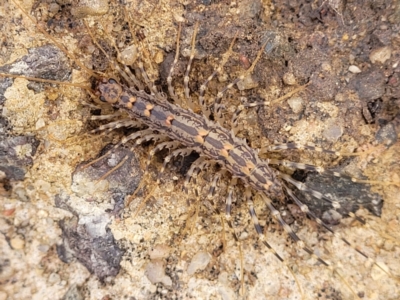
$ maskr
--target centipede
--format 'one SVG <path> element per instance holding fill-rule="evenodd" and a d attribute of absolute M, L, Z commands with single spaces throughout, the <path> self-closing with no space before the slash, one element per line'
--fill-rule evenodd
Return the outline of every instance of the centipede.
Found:
<path fill-rule="evenodd" d="M 267 28 L 265 15 L 287 12 L 284 5 L 279 9 L 234 3 L 229 7 L 221 3 L 182 6 L 168 1 L 102 2 L 97 10 L 86 4 L 36 3 L 32 6 L 13 0 L 6 5 L 10 13 L 3 29 L 10 34 L 1 42 L 8 49 L 1 62 L 2 107 L 8 133 L 3 140 L 12 158 L 5 157 L 0 180 L 4 185 L 0 193 L 5 200 L 2 209 L 5 228 L 1 264 L 5 270 L 0 280 L 3 293 L 11 299 L 23 299 L 44 293 L 60 298 L 75 295 L 88 299 L 215 299 L 396 299 L 400 295 L 398 265 L 399 249 L 396 192 L 399 188 L 398 167 L 398 144 L 390 138 L 395 121 L 378 128 L 372 112 L 366 119 L 366 110 L 346 87 L 339 91 L 324 81 L 332 77 L 334 66 L 318 47 L 329 47 L 321 31 L 310 33 L 306 43 L 298 37 Z M 339 15 L 336 7 L 330 9 L 320 4 L 321 19 Z M 351 116 L 356 111 L 357 122 L 339 123 L 339 116 Z M 25 176 L 16 176 L 11 172 L 22 169 Z M 331 22 L 346 22 L 346 14 Z M 312 60 L 312 56 L 324 59 L 321 65 Z M 286 57 L 304 59 L 296 64 Z M 308 51 L 313 54 L 306 59 L 301 56 Z M 312 116 L 315 111 L 322 112 L 322 116 Z M 333 101 L 318 101 L 327 96 Z M 326 138 L 314 137 L 316 131 Z"/>

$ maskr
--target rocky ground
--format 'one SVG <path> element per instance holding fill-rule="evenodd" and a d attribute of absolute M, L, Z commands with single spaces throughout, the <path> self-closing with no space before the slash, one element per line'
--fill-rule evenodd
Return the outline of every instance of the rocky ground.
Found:
<path fill-rule="evenodd" d="M 148 172 L 144 172 L 151 143 L 131 150 L 129 146 L 86 168 L 81 167 L 108 151 L 129 129 L 98 135 L 88 132 L 105 122 L 89 119 L 94 115 L 115 113 L 111 108 L 95 103 L 84 89 L 60 83 L 42 83 L 21 78 L 0 77 L 0 295 L 0 299 L 231 299 L 399 299 L 400 284 L 340 240 L 331 236 L 302 214 L 289 199 L 273 199 L 285 220 L 304 242 L 335 266 L 335 273 L 296 248 L 259 199 L 255 198 L 256 210 L 268 241 L 285 260 L 284 265 L 258 241 L 243 199 L 243 186 L 237 185 L 237 200 L 233 209 L 233 223 L 241 245 L 235 241 L 226 223 L 204 200 L 215 169 L 200 174 L 187 195 L 182 190 L 185 174 L 196 156 L 170 163 L 157 186 L 156 179 L 167 152 L 162 152 L 153 159 Z M 341 202 L 344 209 L 337 213 L 306 194 L 296 193 L 315 213 L 389 272 L 399 275 L 399 186 L 385 183 L 400 181 L 399 107 L 400 89 L 400 5 L 394 1 L 220 1 L 133 0 L 122 3 L 102 1 L 19 1 L 19 9 L 12 1 L 0 2 L 0 72 L 92 86 L 96 80 L 83 66 L 109 77 L 116 76 L 108 60 L 89 36 L 91 32 L 112 59 L 118 55 L 112 43 L 135 66 L 138 57 L 144 61 L 146 72 L 167 93 L 166 79 L 175 54 L 178 23 L 183 22 L 180 47 L 181 57 L 174 71 L 174 84 L 178 96 L 183 97 L 183 81 L 194 25 L 199 22 L 195 58 L 189 84 L 193 99 L 197 99 L 200 86 L 215 69 L 236 34 L 235 53 L 228 61 L 222 73 L 210 83 L 206 98 L 210 103 L 217 93 L 250 66 L 264 43 L 264 50 L 255 70 L 223 98 L 228 121 L 240 103 L 265 101 L 268 105 L 246 110 L 239 115 L 240 135 L 255 149 L 286 142 L 311 143 L 335 151 L 364 153 L 356 157 L 338 157 L 322 153 L 294 150 L 263 154 L 263 158 L 284 159 L 321 166 L 352 176 L 381 182 L 376 184 L 359 184 L 325 175 L 279 168 L 318 191 Z M 222 212 L 229 176 L 223 176 L 215 200 Z M 338 221 L 351 210 L 367 220 L 366 226 L 348 218 Z M 103 180 L 104 175 L 122 160 L 127 160 L 120 168 Z M 308 83 L 306 87 L 279 102 L 275 100 Z M 141 181 L 145 187 L 128 200 Z M 21 9 L 31 12 L 32 20 L 23 14 Z M 139 204 L 153 191 L 145 206 Z"/>

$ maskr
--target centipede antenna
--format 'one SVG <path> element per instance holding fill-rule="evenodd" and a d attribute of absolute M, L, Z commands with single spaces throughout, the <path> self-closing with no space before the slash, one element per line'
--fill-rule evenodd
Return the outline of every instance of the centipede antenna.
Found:
<path fill-rule="evenodd" d="M 93 90 L 86 85 L 75 83 L 66 82 L 54 80 L 38 78 L 25 76 L 23 75 L 17 75 L 4 73 L 0 73 L 0 76 L 6 77 L 17 78 L 22 78 L 27 80 L 45 83 L 57 84 L 69 86 L 76 87 L 87 90 L 87 91 L 94 92 Z"/>
<path fill-rule="evenodd" d="M 190 55 L 186 70 L 184 77 L 184 81 L 185 97 L 187 102 L 188 108 L 194 111 L 194 104 L 190 96 L 190 92 L 188 82 L 189 84 L 189 75 L 191 68 L 192 63 L 195 55 L 195 47 L 196 37 L 198 30 L 199 24 L 197 21 L 194 26 L 192 37 Z"/>
<path fill-rule="evenodd" d="M 129 77 L 129 81 L 126 81 L 131 84 L 132 87 L 136 87 L 139 90 L 143 90 L 143 86 L 140 82 L 132 72 L 129 68 L 130 67 L 126 66 L 123 62 L 123 70 L 124 74 Z M 110 42 L 113 47 L 116 51 L 118 55 L 118 57 L 121 57 L 121 53 L 118 48 L 113 39 L 109 39 Z M 118 65 L 118 67 L 119 67 L 118 63 L 112 60 L 111 64 L 112 63 L 114 65 Z M 100 24 L 102 24 L 102 27 L 105 28 L 104 24 L 101 21 Z M 107 58 L 110 60 L 111 60 L 109 57 Z M 118 71 L 118 68 L 115 69 Z M 96 45 L 98 45 L 97 42 Z"/>
<path fill-rule="evenodd" d="M 109 55 L 99 43 L 91 31 L 89 26 L 86 21 L 84 19 L 84 23 L 90 36 L 92 40 L 95 44 L 108 60 L 111 64 L 111 65 L 124 79 L 124 80 L 132 86 L 137 86 L 139 89 L 140 87 L 135 84 L 138 83 L 138 85 L 140 85 L 134 76 L 132 78 L 117 64 L 114 60 L 113 61 Z M 132 73 L 129 74 L 133 75 Z"/>

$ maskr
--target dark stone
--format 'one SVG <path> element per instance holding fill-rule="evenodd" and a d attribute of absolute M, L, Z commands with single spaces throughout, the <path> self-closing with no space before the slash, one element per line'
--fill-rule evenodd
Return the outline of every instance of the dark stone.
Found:
<path fill-rule="evenodd" d="M 0 139 L 0 170 L 6 173 L 6 177 L 11 180 L 23 180 L 26 172 L 29 167 L 34 163 L 32 158 L 36 152 L 39 143 L 40 142 L 33 137 L 27 136 L 18 136 L 14 137 L 4 137 L 4 139 Z M 28 143 L 31 147 L 31 153 L 26 153 L 25 157 L 20 157 L 20 155 L 17 151 L 17 147 L 27 145 Z"/>
<path fill-rule="evenodd" d="M 343 217 L 347 217 L 348 213 L 351 212 L 355 213 L 360 207 L 364 207 L 373 214 L 377 216 L 380 216 L 382 212 L 383 202 L 382 197 L 379 195 L 370 191 L 370 186 L 367 184 L 352 182 L 350 178 L 342 178 L 310 172 L 308 173 L 304 183 L 310 188 L 321 193 L 329 199 L 340 202 L 341 207 L 336 211 Z M 297 191 L 293 188 L 295 193 L 303 203 L 307 205 L 312 212 L 319 218 L 323 218 L 324 214 L 329 211 L 332 210 L 332 206 L 329 202 L 313 197 L 310 193 Z M 331 171 L 341 172 L 341 169 L 336 169 Z M 335 225 L 338 223 L 334 222 L 330 225 Z M 323 221 L 329 221 L 325 217 Z"/>
<path fill-rule="evenodd" d="M 72 258 L 76 258 L 81 263 L 93 274 L 94 274 L 102 281 L 103 281 L 110 276 L 114 277 L 119 273 L 121 260 L 124 253 L 116 243 L 110 230 L 107 228 L 105 236 L 92 236 L 91 232 L 86 229 L 85 225 L 80 225 L 77 217 L 72 217 L 74 218 L 62 220 L 59 224 L 62 230 L 63 244 L 57 247 L 57 252 L 61 260 L 67 263 L 71 262 Z"/>
<path fill-rule="evenodd" d="M 386 79 L 380 70 L 375 68 L 373 68 L 365 72 L 362 72 L 354 76 L 354 78 L 349 82 L 348 88 L 355 91 L 358 95 L 361 100 L 367 101 L 371 101 L 380 98 L 384 94 L 385 90 L 385 83 Z"/>
<path fill-rule="evenodd" d="M 68 80 L 70 75 L 70 67 L 67 56 L 58 48 L 52 45 L 46 45 L 37 48 L 29 49 L 29 53 L 20 59 L 11 64 L 0 67 L 0 72 L 8 73 L 16 75 L 23 75 L 29 77 L 39 78 L 52 80 L 63 81 Z"/>

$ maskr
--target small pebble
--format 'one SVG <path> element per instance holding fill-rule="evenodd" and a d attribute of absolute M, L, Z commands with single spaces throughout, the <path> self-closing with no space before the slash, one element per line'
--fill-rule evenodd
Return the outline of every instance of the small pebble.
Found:
<path fill-rule="evenodd" d="M 82 296 L 81 292 L 76 284 L 73 284 L 68 290 L 62 298 L 62 300 L 71 300 L 69 299 L 78 300 L 83 300 L 83 296 Z"/>
<path fill-rule="evenodd" d="M 329 124 L 329 126 L 324 130 L 323 135 L 326 139 L 332 142 L 336 142 L 343 134 L 343 130 L 342 126 L 332 123 L 334 124 Z"/>
<path fill-rule="evenodd" d="M 285 73 L 283 76 L 283 82 L 287 85 L 294 85 L 296 84 L 296 80 L 294 74 L 292 73 Z"/>
<path fill-rule="evenodd" d="M 104 15 L 109 9 L 108 1 L 106 0 L 85 0 L 79 2 L 79 6 L 73 7 L 72 6 L 71 13 L 72 15 L 77 18 L 83 18 L 87 16 L 97 16 Z"/>
<path fill-rule="evenodd" d="M 258 86 L 258 82 L 254 81 L 251 75 L 248 75 L 242 80 L 237 83 L 237 85 L 238 89 L 242 91 L 245 90 L 256 88 Z"/>
<path fill-rule="evenodd" d="M 137 46 L 136 48 L 136 46 L 132 44 L 124 49 L 121 53 L 120 58 L 119 56 L 119 61 L 124 64 L 129 66 L 133 64 L 136 60 L 138 56 Z"/>
<path fill-rule="evenodd" d="M 145 274 L 146 276 L 152 284 L 161 283 L 162 283 L 166 286 L 170 286 L 172 285 L 172 281 L 170 277 L 165 274 L 164 263 L 160 260 L 154 260 L 150 262 L 149 262 L 146 267 Z"/>
<path fill-rule="evenodd" d="M 207 266 L 209 263 L 211 259 L 211 255 L 207 252 L 199 252 L 193 257 L 191 262 L 189 266 L 188 267 L 187 272 L 189 275 L 193 275 L 197 270 L 204 270 Z"/>
<path fill-rule="evenodd" d="M 324 71 L 328 71 L 326 72 L 332 71 L 332 67 L 329 63 L 325 62 L 324 61 L 321 65 L 321 69 Z"/>
<path fill-rule="evenodd" d="M 44 119 L 38 119 L 36 123 L 35 128 L 37 130 L 45 126 L 45 122 Z"/>
<path fill-rule="evenodd" d="M 17 196 L 18 200 L 25 202 L 28 202 L 29 200 L 29 196 L 27 194 L 26 190 L 24 188 L 20 187 L 16 187 L 13 191 L 13 193 Z"/>
<path fill-rule="evenodd" d="M 299 113 L 304 110 L 303 99 L 300 97 L 294 97 L 287 100 L 288 104 L 294 113 L 298 114 Z"/>
<path fill-rule="evenodd" d="M 392 51 L 392 48 L 388 46 L 386 46 L 374 50 L 370 53 L 369 57 L 371 61 L 373 64 L 378 63 L 384 63 L 389 59 L 390 59 Z"/>
<path fill-rule="evenodd" d="M 322 216 L 322 220 L 327 223 L 330 224 L 338 224 L 342 218 L 342 216 L 336 211 L 332 209 L 331 210 L 324 212 Z"/>
<path fill-rule="evenodd" d="M 60 282 L 61 280 L 61 278 L 59 274 L 53 272 L 53 273 L 50 274 L 48 278 L 48 282 L 51 284 L 55 284 Z"/>
<path fill-rule="evenodd" d="M 159 50 L 161 51 L 157 51 L 153 58 L 153 59 L 155 62 L 155 63 L 159 64 L 163 62 L 164 60 L 164 55 L 163 51 Z"/>
<path fill-rule="evenodd" d="M 335 101 L 342 102 L 346 100 L 346 99 L 345 95 L 341 93 L 337 93 L 335 97 Z"/>
<path fill-rule="evenodd" d="M 379 129 L 375 137 L 378 142 L 387 146 L 391 146 L 392 145 L 398 140 L 397 133 L 395 127 L 392 123 L 388 123 Z"/>
<path fill-rule="evenodd" d="M 348 70 L 352 73 L 361 73 L 361 70 L 356 66 L 355 65 L 351 65 Z"/>
<path fill-rule="evenodd" d="M 15 238 L 11 239 L 10 243 L 13 249 L 18 250 L 20 250 L 24 248 L 24 244 L 25 244 L 24 240 L 23 240 L 20 238 Z"/>
<path fill-rule="evenodd" d="M 50 4 L 48 9 L 51 14 L 55 14 L 59 11 L 60 7 L 57 3 L 52 3 Z"/>

